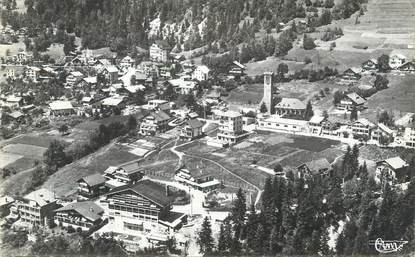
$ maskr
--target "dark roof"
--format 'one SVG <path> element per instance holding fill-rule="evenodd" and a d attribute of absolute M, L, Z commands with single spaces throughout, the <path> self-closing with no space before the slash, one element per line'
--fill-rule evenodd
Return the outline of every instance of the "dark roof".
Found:
<path fill-rule="evenodd" d="M 81 202 L 71 203 L 54 211 L 55 212 L 59 212 L 74 211 L 78 213 L 89 220 L 93 221 L 97 220 L 101 218 L 104 211 L 100 206 L 91 201 L 83 201 L 85 202 Z"/>
<path fill-rule="evenodd" d="M 167 50 L 171 49 L 170 48 L 170 46 L 166 41 L 160 40 L 156 40 L 155 43 L 156 44 L 162 49 Z"/>
<path fill-rule="evenodd" d="M 122 169 L 128 174 L 130 174 L 138 172 L 142 170 L 139 166 L 139 162 L 137 161 L 134 161 L 130 162 L 120 165 L 118 168 Z"/>
<path fill-rule="evenodd" d="M 160 110 L 161 111 L 153 112 L 151 115 L 158 121 L 165 121 L 170 119 L 170 116 L 166 113 L 164 111 Z"/>
<path fill-rule="evenodd" d="M 192 119 L 187 121 L 187 125 L 194 129 L 194 128 L 198 128 L 203 127 L 204 124 L 200 121 L 197 119 Z"/>
<path fill-rule="evenodd" d="M 182 213 L 171 211 L 166 215 L 165 215 L 159 219 L 162 219 L 160 220 L 167 222 L 172 223 L 178 219 L 186 215 L 183 213 Z"/>
<path fill-rule="evenodd" d="M 162 207 L 168 206 L 174 201 L 174 197 L 166 196 L 166 190 L 165 186 L 150 180 L 141 180 L 135 184 L 123 186 L 116 188 L 108 193 L 107 195 L 111 195 L 117 193 L 130 190 L 144 197 Z"/>
<path fill-rule="evenodd" d="M 305 164 L 307 165 L 307 166 L 313 174 L 313 171 L 316 172 L 322 169 L 330 169 L 330 163 L 324 158 L 320 158 L 322 159 L 313 160 Z"/>
<path fill-rule="evenodd" d="M 90 186 L 96 186 L 94 185 L 104 184 L 106 180 L 105 179 L 101 174 L 95 174 L 85 177 L 82 178 L 77 181 L 78 182 L 84 181 L 85 182 Z"/>

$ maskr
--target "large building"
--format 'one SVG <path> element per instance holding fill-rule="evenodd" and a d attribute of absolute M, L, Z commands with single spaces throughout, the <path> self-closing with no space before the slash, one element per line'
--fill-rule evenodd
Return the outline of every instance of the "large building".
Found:
<path fill-rule="evenodd" d="M 191 169 L 193 170 L 185 169 L 181 169 L 176 172 L 176 173 L 174 177 L 176 181 L 192 187 L 203 192 L 208 192 L 217 189 L 221 184 L 212 174 L 203 170 L 197 170 Z"/>
<path fill-rule="evenodd" d="M 170 48 L 166 42 L 165 41 L 161 41 L 159 40 L 152 44 L 149 50 L 150 59 L 153 61 L 162 62 L 167 62 Z"/>
<path fill-rule="evenodd" d="M 140 126 L 140 134 L 145 135 L 153 135 L 159 132 L 165 132 L 168 128 L 168 122 L 169 122 L 171 118 L 168 114 L 163 111 L 156 111 L 158 112 L 153 112 L 146 117 L 142 122 Z"/>
<path fill-rule="evenodd" d="M 105 186 L 106 179 L 100 174 L 94 174 L 82 178 L 77 181 L 78 185 L 78 192 L 81 196 L 89 198 L 98 196 L 103 193 L 107 190 Z"/>
<path fill-rule="evenodd" d="M 160 226 L 170 226 L 169 229 L 175 229 L 181 225 L 186 219 L 186 215 L 170 211 L 174 198 L 170 194 L 168 186 L 164 186 L 155 182 L 148 180 L 142 180 L 132 185 L 129 185 L 116 188 L 105 195 L 105 201 L 108 205 L 108 213 L 109 223 L 113 224 L 113 227 L 117 227 L 118 231 L 122 230 L 126 233 L 142 233 L 151 234 L 151 232 L 159 230 Z"/>
<path fill-rule="evenodd" d="M 183 138 L 190 140 L 192 140 L 199 137 L 203 135 L 202 128 L 204 124 L 200 121 L 197 119 L 190 119 L 192 120 L 188 120 L 184 126 L 182 127 L 180 137 Z"/>
<path fill-rule="evenodd" d="M 366 102 L 366 99 L 365 99 L 356 93 L 353 92 L 346 95 L 341 99 L 339 104 L 337 106 L 338 109 L 349 111 L 355 108 L 359 110 L 365 109 L 364 108 L 364 106 Z"/>
<path fill-rule="evenodd" d="M 92 229 L 97 228 L 103 223 L 103 218 L 104 210 L 99 206 L 93 202 L 89 201 L 85 201 L 83 202 L 79 202 L 71 203 L 58 209 L 54 211 L 55 215 L 54 217 L 54 221 L 58 226 L 66 228 L 71 227 L 74 229 L 80 229 L 83 231 L 94 230 Z"/>
<path fill-rule="evenodd" d="M 20 199 L 16 199 L 15 206 L 21 222 L 34 226 L 43 226 L 47 225 L 48 220 L 51 220 L 53 216 L 53 211 L 59 207 L 56 202 L 55 194 L 46 189 L 40 189 L 30 193 Z"/>
<path fill-rule="evenodd" d="M 393 183 L 397 182 L 398 183 L 408 182 L 410 177 L 410 170 L 408 169 L 409 165 L 401 158 L 398 156 L 377 162 L 376 167 L 377 167 L 375 173 L 377 178 L 383 182 Z"/>
<path fill-rule="evenodd" d="M 217 139 L 221 141 L 223 141 L 230 144 L 233 144 L 240 140 L 243 136 L 243 123 L 242 116 L 240 113 L 233 111 L 225 111 L 227 112 L 222 112 L 218 115 L 219 117 L 219 131 L 217 135 Z"/>
<path fill-rule="evenodd" d="M 273 110 L 273 80 L 272 82 L 273 73 L 271 72 L 268 72 L 264 73 L 264 94 L 263 98 L 262 103 L 265 104 L 267 111 L 268 114 L 272 114 Z"/>
<path fill-rule="evenodd" d="M 192 75 L 192 79 L 200 81 L 203 81 L 208 80 L 210 72 L 210 69 L 205 65 L 200 65 L 202 66 L 197 66 L 195 70 L 193 71 Z"/>
<path fill-rule="evenodd" d="M 403 137 L 403 143 L 405 147 L 411 148 L 415 148 L 415 123 L 411 124 L 409 124 L 411 125 L 404 129 L 406 130 L 405 131 Z"/>
<path fill-rule="evenodd" d="M 306 109 L 306 104 L 305 104 L 301 101 L 299 99 L 293 98 L 282 98 L 280 102 L 278 102 L 275 106 L 275 113 L 282 116 L 284 115 L 293 116 L 303 117 L 305 113 Z"/>

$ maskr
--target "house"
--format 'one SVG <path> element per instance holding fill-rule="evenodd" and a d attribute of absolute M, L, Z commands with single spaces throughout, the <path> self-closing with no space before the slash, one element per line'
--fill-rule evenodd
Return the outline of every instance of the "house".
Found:
<path fill-rule="evenodd" d="M 73 104 L 69 101 L 65 101 L 57 100 L 58 101 L 54 101 L 49 104 L 50 112 L 50 114 L 55 116 L 70 115 L 75 113 L 74 108 L 72 105 Z"/>
<path fill-rule="evenodd" d="M 70 73 L 66 78 L 66 83 L 70 85 L 74 85 L 78 83 L 82 80 L 84 76 L 81 72 L 77 71 L 72 71 L 74 72 L 70 72 Z"/>
<path fill-rule="evenodd" d="M 394 131 L 388 127 L 384 124 L 383 123 L 379 123 L 371 132 L 371 139 L 379 142 L 380 143 L 381 143 L 383 137 L 384 138 L 390 139 L 394 137 Z"/>
<path fill-rule="evenodd" d="M 140 72 L 136 70 L 135 75 L 135 83 L 140 84 L 145 84 L 147 80 L 147 75 L 144 73 Z"/>
<path fill-rule="evenodd" d="M 168 105 L 169 107 L 169 102 L 165 100 L 157 99 L 152 99 L 154 100 L 149 100 L 147 104 L 147 108 L 148 110 L 152 110 L 160 107 L 164 105 Z"/>
<path fill-rule="evenodd" d="M 33 58 L 33 54 L 31 54 L 25 51 L 19 51 L 15 56 L 15 61 L 20 64 L 23 64 L 28 62 L 32 60 Z"/>
<path fill-rule="evenodd" d="M 5 105 L 13 109 L 21 106 L 24 104 L 24 101 L 22 97 L 21 96 L 9 95 L 5 100 Z"/>
<path fill-rule="evenodd" d="M 378 66 L 378 64 L 377 60 L 373 58 L 373 59 L 368 60 L 361 64 L 363 65 L 361 66 L 363 71 L 373 71 L 377 70 Z"/>
<path fill-rule="evenodd" d="M 401 54 L 394 54 L 389 57 L 389 65 L 391 69 L 397 69 L 403 65 L 406 61 L 407 57 Z"/>
<path fill-rule="evenodd" d="M 294 98 L 282 98 L 280 102 L 275 105 L 274 109 L 276 114 L 283 116 L 285 115 L 290 116 L 298 116 L 303 117 L 305 113 L 306 109 L 306 105 L 303 102 L 298 99 Z"/>
<path fill-rule="evenodd" d="M 345 80 L 350 81 L 359 80 L 361 78 L 361 74 L 362 70 L 359 68 L 350 68 L 346 70 L 345 70 L 342 75 L 342 79 Z"/>
<path fill-rule="evenodd" d="M 353 108 L 360 110 L 364 109 L 364 106 L 366 102 L 366 99 L 365 99 L 356 93 L 354 92 L 352 93 L 346 94 L 340 101 L 340 102 L 337 106 L 338 109 L 349 111 L 353 110 Z"/>
<path fill-rule="evenodd" d="M 86 77 L 82 79 L 80 83 L 79 82 L 80 87 L 89 88 L 95 88 L 95 87 L 97 84 L 97 77 L 95 76 L 89 76 L 91 77 Z"/>
<path fill-rule="evenodd" d="M 169 187 L 157 183 L 150 180 L 143 180 L 133 184 L 120 187 L 114 189 L 105 195 L 105 201 L 108 205 L 109 212 L 108 215 L 110 224 L 120 232 L 131 234 L 137 233 L 148 236 L 150 241 L 163 241 L 167 239 L 167 233 L 161 233 L 163 227 L 169 226 L 169 229 L 176 229 L 186 222 L 187 215 L 171 211 L 171 206 L 174 201 L 174 197 L 170 195 Z M 158 238 L 155 238 L 156 234 L 160 234 Z"/>
<path fill-rule="evenodd" d="M 109 97 L 102 100 L 102 106 L 109 109 L 122 109 L 126 107 L 126 100 L 124 96 L 111 96 L 113 97 Z"/>
<path fill-rule="evenodd" d="M 322 133 L 323 123 L 326 119 L 326 118 L 322 116 L 315 115 L 309 120 L 308 124 L 310 133 L 319 135 Z"/>
<path fill-rule="evenodd" d="M 25 73 L 25 67 L 23 66 L 10 66 L 6 68 L 6 78 L 14 79 L 22 77 Z"/>
<path fill-rule="evenodd" d="M 401 183 L 410 181 L 409 180 L 411 175 L 410 173 L 409 166 L 403 159 L 398 156 L 399 157 L 395 157 L 380 161 L 376 163 L 376 169 L 375 173 L 377 178 L 384 182 L 392 182 L 392 183 L 396 182 Z"/>
<path fill-rule="evenodd" d="M 405 63 L 397 69 L 401 70 L 399 71 L 408 72 L 415 72 L 415 61 L 410 61 Z"/>
<path fill-rule="evenodd" d="M 77 179 L 78 187 L 78 192 L 81 196 L 89 198 L 96 197 L 106 192 L 107 188 L 105 186 L 106 179 L 100 174 L 94 174 L 82 178 L 78 180 Z"/>
<path fill-rule="evenodd" d="M 32 66 L 28 66 L 25 72 L 25 76 L 30 80 L 34 82 L 37 82 L 40 75 L 40 73 L 41 69 L 37 67 Z"/>
<path fill-rule="evenodd" d="M 229 144 L 233 144 L 236 143 L 241 140 L 244 135 L 243 131 L 243 127 L 242 114 L 239 113 L 234 111 L 229 111 L 229 110 L 225 112 L 221 112 L 218 114 L 219 122 L 219 131 L 217 135 L 217 139 L 221 141 L 223 141 Z"/>
<path fill-rule="evenodd" d="M 122 70 L 125 70 L 131 67 L 133 67 L 134 63 L 135 63 L 134 59 L 129 56 L 125 56 L 120 62 L 119 64 Z"/>
<path fill-rule="evenodd" d="M 210 70 L 206 65 L 199 65 L 201 66 L 197 66 L 195 70 L 194 70 L 192 74 L 192 78 L 193 80 L 204 81 L 208 79 L 209 78 Z"/>
<path fill-rule="evenodd" d="M 328 175 L 331 168 L 331 164 L 328 162 L 326 158 L 322 158 L 314 160 L 303 164 L 297 167 L 297 174 L 299 178 L 306 178 L 316 176 L 324 176 Z"/>
<path fill-rule="evenodd" d="M 155 111 L 151 112 L 148 116 L 145 117 L 140 126 L 140 134 L 145 135 L 153 135 L 159 132 L 164 132 L 168 130 L 168 122 L 169 122 L 171 118 L 166 112 L 159 110 L 161 111 Z"/>
<path fill-rule="evenodd" d="M 71 227 L 76 230 L 80 229 L 83 231 L 90 231 L 95 229 L 93 228 L 98 228 L 103 222 L 104 209 L 99 206 L 95 203 L 91 201 L 84 201 L 82 202 L 77 202 L 71 203 L 60 208 L 54 211 L 54 222 L 60 227 L 67 228 Z"/>
<path fill-rule="evenodd" d="M 20 123 L 24 120 L 25 116 L 24 113 L 23 113 L 19 111 L 14 111 L 10 113 L 7 113 L 7 119 L 12 122 L 16 123 Z"/>
<path fill-rule="evenodd" d="M 129 162 L 124 164 L 117 167 L 113 173 L 113 177 L 120 182 L 127 184 L 135 183 L 136 182 L 143 178 L 144 173 L 143 169 L 139 167 L 139 163 L 136 161 L 132 161 L 134 162 Z"/>
<path fill-rule="evenodd" d="M 174 177 L 174 179 L 180 183 L 190 186 L 198 190 L 206 193 L 207 192 L 213 191 L 221 186 L 221 182 L 218 180 L 214 178 L 213 174 L 212 174 L 207 171 L 201 170 L 193 170 L 195 169 L 190 170 L 184 168 L 177 171 Z"/>
<path fill-rule="evenodd" d="M 411 123 L 407 128 L 406 126 L 403 136 L 403 145 L 406 147 L 411 148 L 415 148 L 415 124 L 413 123 Z"/>
<path fill-rule="evenodd" d="M 230 65 L 229 70 L 229 72 L 228 72 L 231 77 L 239 78 L 245 74 L 246 66 L 245 66 L 237 61 L 235 61 Z"/>
<path fill-rule="evenodd" d="M 150 46 L 149 51 L 149 56 L 152 61 L 161 62 L 166 63 L 168 60 L 170 48 L 170 47 L 166 41 L 158 40 L 157 40 Z"/>
<path fill-rule="evenodd" d="M 258 121 L 258 130 L 285 132 L 292 133 L 305 132 L 307 128 L 307 124 L 308 122 L 304 120 L 290 119 L 282 118 L 277 115 L 270 115 L 272 116 L 260 118 Z"/>
<path fill-rule="evenodd" d="M 365 136 L 369 139 L 371 131 L 377 126 L 365 118 L 361 118 L 353 122 L 351 126 L 352 134 L 356 136 Z"/>
<path fill-rule="evenodd" d="M 216 91 L 211 91 L 211 92 L 205 95 L 205 101 L 209 104 L 218 104 L 221 100 L 221 93 Z"/>
<path fill-rule="evenodd" d="M 118 75 L 119 71 L 117 67 L 112 65 L 110 66 L 106 66 L 102 72 L 102 73 L 108 81 L 112 84 L 118 81 Z"/>
<path fill-rule="evenodd" d="M 181 77 L 177 79 L 173 79 L 168 81 L 173 87 L 176 93 L 184 95 L 187 95 L 195 92 L 197 84 L 197 82 L 193 81 L 187 79 L 187 77 Z"/>
<path fill-rule="evenodd" d="M 204 124 L 200 121 L 197 119 L 190 119 L 192 120 L 188 120 L 185 125 L 181 128 L 181 132 L 180 137 L 183 138 L 190 140 L 192 140 L 199 137 L 203 135 L 202 128 Z"/>
<path fill-rule="evenodd" d="M 53 211 L 60 207 L 56 202 L 55 194 L 50 191 L 43 188 L 32 192 L 21 198 L 16 198 L 15 206 L 20 217 L 20 221 L 23 223 L 34 226 L 46 226 L 48 221 L 52 219 L 53 215 Z"/>
<path fill-rule="evenodd" d="M 323 121 L 322 120 L 321 126 L 322 124 L 321 131 L 321 135 L 330 136 L 339 136 L 340 134 L 340 129 L 342 126 L 344 124 L 332 118 L 330 118 Z"/>
<path fill-rule="evenodd" d="M 96 60 L 94 64 L 93 65 L 94 67 L 98 74 L 99 73 L 103 72 L 103 70 L 107 67 L 112 66 L 112 64 L 110 60 L 103 58 L 104 59 L 100 59 Z"/>

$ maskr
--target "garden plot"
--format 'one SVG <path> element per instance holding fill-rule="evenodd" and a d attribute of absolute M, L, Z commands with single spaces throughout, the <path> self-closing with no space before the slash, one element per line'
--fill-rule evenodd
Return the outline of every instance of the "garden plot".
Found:
<path fill-rule="evenodd" d="M 22 155 L 29 158 L 37 159 L 39 160 L 43 158 L 43 155 L 47 148 L 33 145 L 23 144 L 17 143 L 19 144 L 10 144 L 4 147 L 3 146 L 3 151 L 13 154 Z"/>
<path fill-rule="evenodd" d="M 10 153 L 0 152 L 0 168 L 3 168 L 15 162 L 23 157 L 22 155 L 14 154 Z"/>

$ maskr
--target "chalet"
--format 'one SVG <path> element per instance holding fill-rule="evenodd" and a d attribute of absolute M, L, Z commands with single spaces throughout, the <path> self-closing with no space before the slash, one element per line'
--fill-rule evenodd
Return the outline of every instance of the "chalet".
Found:
<path fill-rule="evenodd" d="M 103 222 L 104 209 L 103 209 L 92 201 L 84 201 L 82 202 L 77 202 L 71 203 L 60 208 L 54 211 L 54 221 L 59 227 L 66 228 L 72 227 L 73 229 L 85 231 L 90 231 L 98 228 Z"/>
<path fill-rule="evenodd" d="M 202 128 L 204 124 L 200 121 L 196 119 L 190 119 L 192 120 L 188 120 L 184 126 L 182 127 L 180 137 L 183 138 L 190 140 L 192 140 L 201 136 L 202 136 Z"/>
<path fill-rule="evenodd" d="M 134 63 L 135 63 L 134 59 L 129 56 L 125 56 L 120 62 L 120 64 L 119 64 L 122 70 L 129 69 L 127 68 L 133 67 Z"/>
<path fill-rule="evenodd" d="M 141 85 L 131 85 L 122 88 L 122 93 L 126 95 L 131 98 L 133 98 L 135 97 L 145 90 L 145 86 Z"/>
<path fill-rule="evenodd" d="M 105 193 L 107 188 L 105 186 L 106 179 L 100 174 L 95 174 L 82 178 L 77 181 L 78 185 L 78 192 L 81 196 L 89 198 L 96 197 L 102 194 L 103 193 Z"/>
<path fill-rule="evenodd" d="M 181 78 L 169 80 L 169 82 L 173 87 L 176 93 L 184 95 L 187 95 L 195 92 L 197 84 L 197 82 L 189 80 L 188 79 L 184 77 L 179 77 Z"/>
<path fill-rule="evenodd" d="M 159 69 L 155 62 L 143 61 L 145 62 L 141 62 L 137 67 L 137 72 L 143 73 L 144 74 L 148 77 L 158 77 L 159 75 Z"/>
<path fill-rule="evenodd" d="M 367 136 L 369 139 L 371 131 L 377 126 L 365 118 L 361 118 L 354 122 L 353 122 L 351 126 L 352 134 L 355 135 Z"/>
<path fill-rule="evenodd" d="M 105 59 L 100 59 L 96 60 L 94 64 L 93 65 L 96 71 L 99 73 L 103 72 L 106 67 L 108 67 L 112 66 L 112 62 L 111 64 L 110 60 L 103 58 Z"/>
<path fill-rule="evenodd" d="M 364 109 L 364 104 L 366 103 L 366 99 L 365 99 L 356 93 L 353 92 L 353 93 L 346 94 L 340 101 L 340 102 L 337 106 L 337 108 L 343 110 L 350 111 L 354 108 L 360 110 Z"/>
<path fill-rule="evenodd" d="M 135 162 L 128 163 L 121 165 L 115 170 L 114 174 L 114 178 L 120 182 L 128 184 L 134 183 L 138 181 L 143 177 L 144 173 L 143 169 L 139 167 L 138 162 L 134 161 Z"/>
<path fill-rule="evenodd" d="M 50 112 L 50 114 L 55 116 L 70 115 L 75 113 L 74 107 L 73 107 L 71 102 L 69 101 L 65 101 L 57 100 L 59 101 L 54 101 L 49 104 Z"/>
<path fill-rule="evenodd" d="M 168 114 L 163 111 L 154 111 L 151 113 L 146 117 L 145 117 L 140 126 L 140 134 L 145 135 L 153 135 L 159 132 L 164 132 L 168 130 L 168 123 L 171 118 Z"/>
<path fill-rule="evenodd" d="M 56 202 L 55 194 L 50 191 L 43 188 L 36 191 L 34 191 L 21 198 L 16 198 L 14 205 L 20 217 L 20 221 L 23 223 L 34 226 L 46 226 L 48 221 L 53 217 L 53 211 L 59 207 L 59 206 Z"/>
<path fill-rule="evenodd" d="M 12 122 L 16 123 L 20 123 L 24 120 L 25 116 L 22 112 L 18 111 L 14 111 L 10 113 L 7 113 L 7 119 Z"/>
<path fill-rule="evenodd" d="M 145 84 L 147 79 L 147 75 L 143 73 L 136 70 L 135 75 L 135 83 L 140 84 Z"/>
<path fill-rule="evenodd" d="M 25 67 L 23 66 L 8 66 L 6 70 L 6 78 L 14 79 L 19 78 L 21 78 L 25 73 Z"/>
<path fill-rule="evenodd" d="M 221 186 L 221 182 L 214 178 L 213 174 L 210 173 L 201 169 L 202 170 L 197 170 L 191 169 L 193 170 L 185 169 L 184 168 L 177 171 L 174 177 L 174 179 L 180 183 L 190 186 L 196 189 L 197 190 L 204 192 L 209 192 L 214 190 L 220 187 Z"/>
<path fill-rule="evenodd" d="M 193 80 L 204 81 L 208 79 L 209 78 L 210 70 L 207 66 L 203 65 L 199 66 L 198 65 L 194 71 L 193 70 L 192 78 Z"/>
<path fill-rule="evenodd" d="M 41 69 L 37 67 L 32 66 L 28 66 L 25 72 L 25 76 L 30 80 L 34 82 L 37 82 L 40 75 L 40 73 Z"/>
<path fill-rule="evenodd" d="M 322 120 L 321 126 L 322 124 L 321 131 L 321 135 L 330 136 L 339 136 L 339 131 L 342 125 L 342 123 L 338 121 L 331 119 L 327 119 L 323 121 Z"/>
<path fill-rule="evenodd" d="M 230 76 L 237 78 L 239 78 L 245 74 L 246 66 L 245 66 L 237 61 L 235 61 L 230 65 L 229 70 L 229 72 L 228 72 Z"/>
<path fill-rule="evenodd" d="M 394 131 L 384 124 L 383 123 L 379 123 L 376 127 L 377 128 L 372 129 L 371 135 L 371 139 L 376 141 L 380 142 L 382 137 L 389 138 L 393 138 L 394 134 Z"/>
<path fill-rule="evenodd" d="M 362 70 L 367 71 L 373 71 L 377 70 L 378 66 L 378 63 L 376 59 L 371 59 L 369 60 L 365 61 L 367 62 L 362 63 Z"/>
<path fill-rule="evenodd" d="M 271 116 L 260 119 L 259 118 L 258 125 L 258 130 L 265 130 L 270 131 L 285 132 L 292 133 L 305 132 L 307 128 L 307 124 L 308 122 L 304 120 L 290 119 L 281 118 L 276 115 L 271 115 Z"/>
<path fill-rule="evenodd" d="M 168 101 L 159 99 L 152 99 L 154 100 L 149 100 L 147 104 L 147 108 L 148 110 L 152 110 L 160 107 L 166 105 L 170 106 Z"/>
<path fill-rule="evenodd" d="M 221 93 L 216 91 L 211 91 L 211 92 L 205 95 L 205 101 L 210 104 L 218 104 L 221 100 Z"/>
<path fill-rule="evenodd" d="M 350 68 L 346 70 L 345 70 L 342 75 L 342 79 L 345 80 L 349 81 L 358 80 L 361 78 L 361 74 L 362 70 L 358 68 Z"/>
<path fill-rule="evenodd" d="M 187 215 L 171 211 L 171 206 L 174 201 L 174 197 L 170 196 L 170 192 L 168 187 L 149 180 L 142 180 L 135 184 L 118 187 L 106 194 L 105 200 L 108 204 L 109 214 L 109 223 L 120 232 L 127 232 L 130 234 L 135 232 L 144 233 L 148 236 L 150 241 L 163 241 L 167 239 L 167 234 L 163 233 L 153 233 L 157 231 L 161 232 L 163 227 L 168 227 L 166 233 L 170 229 L 175 229 L 180 227 L 186 221 Z M 156 239 L 155 234 L 160 234 Z"/>
<path fill-rule="evenodd" d="M 406 61 L 407 57 L 401 54 L 394 54 L 389 57 L 389 65 L 391 69 L 397 69 L 403 65 Z"/>
<path fill-rule="evenodd" d="M 397 69 L 401 70 L 399 71 L 408 72 L 415 72 L 415 61 L 410 61 L 405 63 Z"/>
<path fill-rule="evenodd" d="M 102 73 L 108 81 L 112 84 L 117 82 L 118 80 L 118 75 L 119 71 L 117 67 L 113 66 L 106 66 L 102 72 Z"/>
<path fill-rule="evenodd" d="M 66 78 L 66 83 L 70 85 L 74 85 L 78 83 L 82 80 L 84 76 L 81 72 L 77 71 L 72 71 L 74 72 L 70 72 L 70 73 Z"/>
<path fill-rule="evenodd" d="M 92 77 L 87 77 L 83 78 L 81 82 L 79 83 L 80 87 L 93 88 L 97 85 L 97 77 L 95 76 L 90 76 Z"/>
<path fill-rule="evenodd" d="M 102 100 L 102 106 L 108 109 L 122 109 L 126 107 L 126 100 L 124 96 L 114 96 L 112 97 L 106 98 Z"/>
<path fill-rule="evenodd" d="M 13 109 L 14 108 L 16 108 L 22 106 L 24 102 L 23 98 L 20 96 L 10 95 L 5 99 L 5 103 L 4 105 L 9 107 Z"/>
<path fill-rule="evenodd" d="M 331 166 L 329 162 L 324 158 L 320 158 L 322 159 L 313 160 L 309 162 L 303 164 L 297 167 L 297 173 L 299 178 L 304 178 L 316 176 L 324 176 L 328 175 L 331 168 Z"/>
<path fill-rule="evenodd" d="M 274 109 L 276 114 L 281 115 L 287 115 L 292 116 L 290 115 L 300 116 L 304 116 L 306 110 L 306 106 L 303 102 L 298 99 L 294 98 L 282 98 L 280 102 L 275 105 Z"/>
<path fill-rule="evenodd" d="M 15 56 L 15 61 L 20 64 L 24 64 L 32 60 L 33 58 L 33 54 L 31 54 L 25 51 L 19 51 Z"/>
<path fill-rule="evenodd" d="M 73 58 L 72 58 L 69 64 L 71 66 L 83 66 L 87 64 L 86 58 L 82 56 L 77 56 Z"/>
<path fill-rule="evenodd" d="M 309 127 L 310 133 L 320 135 L 322 132 L 323 123 L 326 119 L 326 118 L 322 116 L 314 115 L 309 121 L 308 123 Z"/>
<path fill-rule="evenodd" d="M 411 175 L 410 173 L 409 166 L 402 158 L 398 157 L 394 157 L 384 160 L 380 161 L 376 163 L 376 171 L 375 173 L 377 178 L 385 182 L 393 182 L 391 183 L 397 182 L 399 183 L 408 182 Z"/>
<path fill-rule="evenodd" d="M 158 40 L 150 46 L 149 51 L 149 55 L 151 60 L 164 63 L 168 61 L 169 51 L 170 51 L 170 47 L 167 42 L 160 40 Z"/>

